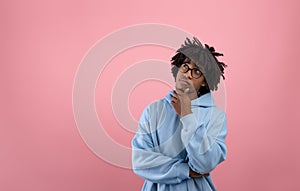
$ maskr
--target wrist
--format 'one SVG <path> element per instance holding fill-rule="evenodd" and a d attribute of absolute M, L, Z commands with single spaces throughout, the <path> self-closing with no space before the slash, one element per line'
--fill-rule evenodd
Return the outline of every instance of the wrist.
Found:
<path fill-rule="evenodd" d="M 193 112 L 189 109 L 190 110 L 185 110 L 181 111 L 181 117 L 183 117 L 192 113 Z"/>
<path fill-rule="evenodd" d="M 189 101 L 185 103 L 183 102 L 181 102 L 181 115 L 182 117 L 192 113 L 191 106 L 191 104 L 190 99 Z"/>

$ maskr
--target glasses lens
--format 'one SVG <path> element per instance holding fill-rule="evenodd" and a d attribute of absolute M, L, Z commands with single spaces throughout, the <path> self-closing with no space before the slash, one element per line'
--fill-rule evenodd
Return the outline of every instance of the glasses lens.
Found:
<path fill-rule="evenodd" d="M 192 72 L 192 76 L 193 78 L 197 78 L 201 77 L 202 73 L 199 69 L 193 69 Z"/>
<path fill-rule="evenodd" d="M 181 72 L 186 73 L 189 69 L 188 65 L 184 64 L 182 64 L 180 68 Z"/>
<path fill-rule="evenodd" d="M 182 64 L 180 68 L 180 71 L 183 73 L 185 73 L 189 71 L 190 70 L 191 70 L 191 72 L 192 77 L 196 79 L 202 76 L 202 72 L 197 68 L 191 69 L 189 67 L 187 64 Z"/>

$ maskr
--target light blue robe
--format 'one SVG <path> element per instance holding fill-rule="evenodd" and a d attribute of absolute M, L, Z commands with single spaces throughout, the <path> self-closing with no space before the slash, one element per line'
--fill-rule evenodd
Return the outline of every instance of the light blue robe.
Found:
<path fill-rule="evenodd" d="M 206 177 L 193 178 L 189 177 L 189 169 L 202 174 L 210 173 L 218 164 L 225 160 L 226 156 L 226 149 L 225 140 L 227 132 L 226 116 L 224 112 L 215 106 L 211 93 L 208 93 L 198 98 L 191 101 L 192 113 L 182 117 L 178 116 L 171 104 L 173 91 L 170 91 L 166 97 L 158 101 L 154 102 L 145 108 L 140 119 L 138 129 L 132 141 L 132 159 L 133 169 L 136 174 L 145 179 L 142 191 L 205 191 L 216 190 L 212 182 L 211 175 Z"/>

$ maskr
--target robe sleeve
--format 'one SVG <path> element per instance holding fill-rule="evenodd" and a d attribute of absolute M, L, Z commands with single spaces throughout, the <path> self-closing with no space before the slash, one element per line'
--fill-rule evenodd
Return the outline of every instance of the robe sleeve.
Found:
<path fill-rule="evenodd" d="M 185 146 L 187 152 L 188 160 L 189 167 L 196 172 L 202 174 L 209 173 L 220 163 L 226 159 L 226 147 L 225 140 L 227 133 L 227 128 L 226 117 L 224 112 L 216 108 L 212 108 L 204 121 L 200 121 L 198 116 L 199 112 L 194 112 L 185 116 L 180 119 L 183 125 L 181 136 L 182 141 Z"/>
<path fill-rule="evenodd" d="M 156 115 L 149 111 L 151 110 L 147 107 L 142 114 L 139 122 L 138 129 L 132 141 L 132 164 L 134 173 L 145 179 L 154 183 L 169 184 L 176 184 L 182 182 L 183 180 L 190 179 L 189 174 L 189 165 L 181 159 L 176 158 L 172 158 L 161 153 L 159 151 L 158 145 L 155 144 L 152 137 L 152 134 L 155 133 L 155 130 L 151 129 L 151 114 Z"/>

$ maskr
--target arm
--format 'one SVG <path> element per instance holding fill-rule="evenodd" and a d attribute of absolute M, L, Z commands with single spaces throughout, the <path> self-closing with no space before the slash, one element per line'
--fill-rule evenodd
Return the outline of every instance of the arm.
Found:
<path fill-rule="evenodd" d="M 199 173 L 203 174 L 211 172 L 217 165 L 226 159 L 226 147 L 225 140 L 227 132 L 226 118 L 225 113 L 212 107 L 207 116 L 209 121 L 207 124 L 198 121 L 197 111 L 194 112 L 185 116 L 181 117 L 181 122 L 183 123 L 183 127 L 181 136 L 183 142 L 186 147 L 186 150 L 188 154 L 189 161 L 188 163 L 192 170 Z"/>
<path fill-rule="evenodd" d="M 181 136 L 182 141 L 185 146 L 187 153 L 189 161 L 188 163 L 191 169 L 196 172 L 201 174 L 205 174 L 211 171 L 220 163 L 226 158 L 226 149 L 225 140 L 227 132 L 226 117 L 224 112 L 213 107 L 205 109 L 207 110 L 202 109 L 199 113 L 199 108 L 192 111 L 191 106 L 191 99 L 196 96 L 192 90 L 192 94 L 189 94 L 189 88 L 182 91 L 178 91 L 178 95 L 175 93 L 172 100 L 173 106 L 178 114 L 180 113 L 181 119 L 180 119 L 183 125 Z M 199 117 L 205 115 L 205 113 L 208 115 L 205 123 L 199 121 Z"/>
<path fill-rule="evenodd" d="M 142 115 L 139 123 L 138 130 L 135 135 L 132 141 L 132 157 L 133 171 L 138 175 L 145 179 L 155 183 L 170 184 L 176 184 L 181 182 L 186 179 L 189 179 L 189 168 L 188 164 L 181 159 L 173 158 L 166 156 L 159 152 L 159 149 L 152 138 L 152 134 L 155 134 L 155 129 L 151 131 L 151 126 L 155 122 L 151 122 L 150 115 L 150 109 L 148 106 L 144 111 Z"/>

